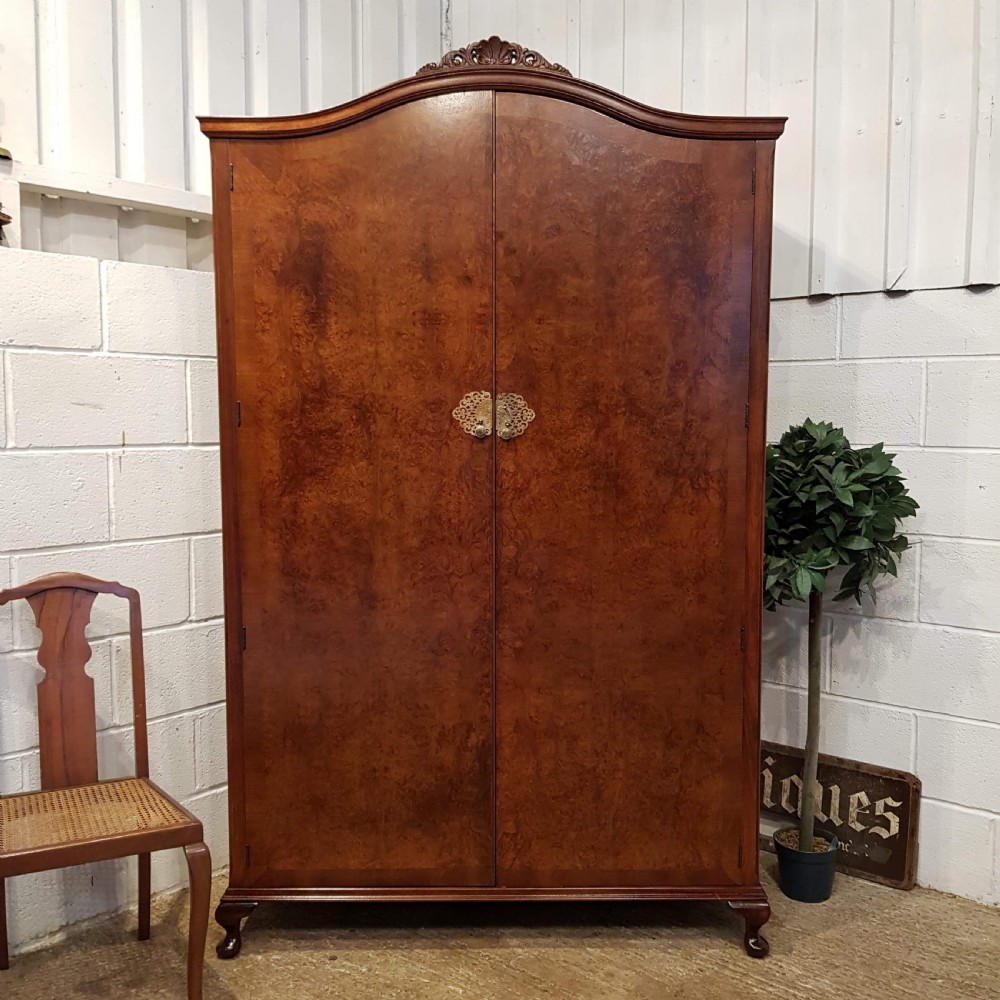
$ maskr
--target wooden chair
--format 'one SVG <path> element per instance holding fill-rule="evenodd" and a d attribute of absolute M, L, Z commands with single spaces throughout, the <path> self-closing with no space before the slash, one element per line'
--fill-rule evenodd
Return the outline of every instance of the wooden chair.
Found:
<path fill-rule="evenodd" d="M 211 887 L 211 861 L 200 820 L 149 780 L 143 647 L 140 600 L 137 590 L 77 574 L 55 574 L 0 593 L 0 606 L 24 597 L 33 610 L 42 638 L 37 660 L 46 673 L 37 690 L 41 778 L 41 791 L 0 797 L 0 970 L 9 968 L 5 898 L 6 877 L 137 855 L 139 876 L 138 939 L 147 940 L 150 934 L 150 852 L 183 846 L 189 870 L 191 892 L 188 955 L 188 1000 L 200 1000 Z M 129 601 L 135 748 L 135 778 L 98 781 L 94 683 L 84 669 L 93 652 L 84 633 L 98 593 L 114 594 Z"/>

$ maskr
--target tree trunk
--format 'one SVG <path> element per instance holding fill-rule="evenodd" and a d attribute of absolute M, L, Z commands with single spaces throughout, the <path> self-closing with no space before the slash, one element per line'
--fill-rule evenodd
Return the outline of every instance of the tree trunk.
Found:
<path fill-rule="evenodd" d="M 801 812 L 799 832 L 799 849 L 808 852 L 813 851 L 814 823 L 817 806 L 817 773 L 820 736 L 821 639 L 822 615 L 822 594 L 813 588 L 809 596 L 808 650 L 808 709 L 807 732 L 801 794 Z"/>

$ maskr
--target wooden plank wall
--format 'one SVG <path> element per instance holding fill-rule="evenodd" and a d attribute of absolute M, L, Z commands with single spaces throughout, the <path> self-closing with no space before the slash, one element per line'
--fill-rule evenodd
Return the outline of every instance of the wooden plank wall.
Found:
<path fill-rule="evenodd" d="M 494 33 L 535 48 L 578 75 L 651 104 L 699 114 L 788 114 L 788 129 L 778 148 L 773 292 L 776 297 L 1000 283 L 1000 128 L 993 128 L 1000 77 L 1000 0 L 593 0 L 116 0 L 4 0 L 0 59 L 0 141 L 21 161 L 197 192 L 208 191 L 208 149 L 197 128 L 194 114 L 283 114 L 328 107 L 412 72 L 444 51 Z M 113 207 L 24 195 L 25 245 L 107 255 L 117 240 L 123 258 L 204 265 L 205 225 L 136 211 L 127 219 Z"/>

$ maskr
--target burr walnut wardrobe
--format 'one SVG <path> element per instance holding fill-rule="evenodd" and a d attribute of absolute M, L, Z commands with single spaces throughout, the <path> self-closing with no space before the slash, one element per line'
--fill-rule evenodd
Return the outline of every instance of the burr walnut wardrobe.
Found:
<path fill-rule="evenodd" d="M 764 424 L 774 144 L 784 119 L 695 117 L 654 110 L 582 81 L 530 51 L 494 38 L 455 52 L 408 79 L 329 111 L 279 119 L 201 119 L 212 144 L 224 521 L 230 796 L 230 883 L 216 916 L 227 933 L 219 955 L 239 953 L 241 922 L 259 902 L 298 900 L 710 899 L 729 902 L 744 919 L 747 952 L 767 953 L 760 929 L 770 913 L 758 876 L 757 815 Z"/>

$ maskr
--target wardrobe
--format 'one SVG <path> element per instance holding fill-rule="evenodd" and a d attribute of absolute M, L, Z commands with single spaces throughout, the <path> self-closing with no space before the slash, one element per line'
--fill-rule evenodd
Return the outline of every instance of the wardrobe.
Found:
<path fill-rule="evenodd" d="M 785 119 L 696 117 L 655 110 L 575 78 L 533 51 L 493 38 L 454 52 L 405 80 L 331 110 L 280 119 L 200 119 L 212 147 L 224 526 L 231 879 L 216 916 L 226 933 L 219 955 L 239 954 L 241 923 L 260 902 L 383 900 L 711 899 L 729 903 L 743 918 L 747 953 L 767 954 L 760 928 L 770 915 L 758 874 L 759 693 L 765 400 L 774 145 Z"/>

